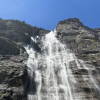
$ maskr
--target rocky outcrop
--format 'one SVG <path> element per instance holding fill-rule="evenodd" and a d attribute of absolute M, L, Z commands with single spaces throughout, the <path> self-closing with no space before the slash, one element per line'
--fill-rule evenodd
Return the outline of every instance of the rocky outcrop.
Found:
<path fill-rule="evenodd" d="M 19 100 L 26 99 L 27 89 L 29 78 L 26 70 L 27 68 L 26 64 L 25 66 L 26 59 L 27 61 L 28 56 L 23 46 L 29 44 L 31 36 L 35 37 L 36 36 L 38 35 L 40 38 L 50 31 L 49 30 L 45 30 L 41 28 L 33 27 L 32 26 L 27 24 L 23 21 L 23 22 L 16 20 L 4 20 L 0 19 L 0 100 Z M 98 76 L 99 75 L 100 71 L 100 29 L 91 29 L 83 25 L 79 19 L 75 18 L 71 19 L 69 19 L 62 21 L 59 22 L 56 28 L 57 32 L 57 37 L 62 43 L 66 44 L 69 49 L 76 55 L 78 59 L 82 59 L 78 62 L 82 64 L 81 60 L 84 60 L 87 67 L 90 68 L 94 78 L 96 79 L 99 84 L 100 82 L 100 80 Z M 78 66 L 76 66 L 76 62 L 72 61 L 74 62 L 70 62 L 70 66 L 73 73 L 74 76 L 75 74 L 75 79 L 77 82 L 79 86 L 76 86 L 76 92 L 81 93 L 83 90 L 84 92 L 84 96 L 86 99 L 84 100 L 89 100 L 91 99 L 91 95 L 93 95 L 94 100 L 100 100 L 99 95 L 97 91 L 89 79 L 87 70 L 83 67 L 83 69 L 78 69 Z M 38 41 L 36 45 L 35 43 L 36 51 L 37 49 L 40 53 L 41 45 L 40 41 Z M 84 81 L 84 78 L 85 79 L 90 86 L 92 90 L 92 93 L 91 91 L 87 84 Z M 97 72 L 98 70 L 98 75 L 97 74 L 96 70 Z"/>
<path fill-rule="evenodd" d="M 25 63 L 28 57 L 28 56 L 23 46 L 24 46 L 30 43 L 31 36 L 35 37 L 37 35 L 42 35 L 49 32 L 48 30 L 45 30 L 41 28 L 33 27 L 32 26 L 27 24 L 23 21 L 23 22 L 16 20 L 6 20 L 0 19 L 0 100 L 23 100 L 27 99 L 26 96 L 26 94 L 28 83 L 27 81 L 29 80 L 27 72 L 27 67 Z"/>
<path fill-rule="evenodd" d="M 72 19 L 68 19 L 64 21 L 59 22 L 56 29 L 57 29 L 58 36 L 57 34 L 57 36 L 59 40 L 66 44 L 69 49 L 72 50 L 73 53 L 78 57 L 86 60 L 86 59 L 93 62 L 92 59 L 93 56 L 91 55 L 95 55 L 95 58 L 94 58 L 98 64 L 99 59 L 97 58 L 97 54 L 99 57 L 100 53 L 100 36 L 99 31 L 95 30 L 96 29 L 91 29 L 83 25 L 79 19 L 75 18 Z"/>
<path fill-rule="evenodd" d="M 75 62 L 71 62 L 71 70 L 73 71 L 73 75 L 75 75 L 75 78 L 77 82 L 79 85 L 80 86 L 76 87 L 76 93 L 80 92 L 80 95 L 82 91 L 84 91 L 84 95 L 83 98 L 87 98 L 83 100 L 91 100 L 89 99 L 93 98 L 93 100 L 98 100 L 100 99 L 99 96 L 100 95 L 98 91 L 95 86 L 95 85 L 92 84 L 91 80 L 88 76 L 91 71 L 91 74 L 95 80 L 99 85 L 98 88 L 100 88 L 100 73 L 99 75 L 100 69 L 100 29 L 92 29 L 83 25 L 79 19 L 75 18 L 71 19 L 69 19 L 59 22 L 56 28 L 57 32 L 57 37 L 62 43 L 66 44 L 69 49 L 75 54 L 78 59 L 80 59 L 78 63 L 82 66 L 87 66 L 85 67 L 80 67 L 83 69 L 79 69 L 78 66 L 74 66 L 76 65 Z M 83 59 L 84 63 L 82 64 L 81 60 L 82 61 Z M 89 67 L 89 72 L 88 72 L 87 68 L 88 69 Z M 88 80 L 88 82 L 85 81 Z M 73 66 L 75 67 L 72 67 Z M 91 95 L 92 94 L 94 95 Z"/>
<path fill-rule="evenodd" d="M 31 25 L 27 24 L 23 21 L 23 22 L 16 20 L 4 20 L 0 19 L 0 54 L 6 55 L 9 54 L 7 55 L 11 54 L 9 55 L 13 54 L 11 55 L 19 54 L 20 52 L 20 50 L 24 50 L 23 45 L 29 44 L 30 42 L 30 38 L 33 36 L 34 37 L 38 35 L 42 35 L 49 32 L 48 30 L 45 30 L 41 28 L 33 27 Z"/>
<path fill-rule="evenodd" d="M 27 56 L 24 56 L 20 57 L 22 55 L 0 55 L 0 100 L 22 100 L 25 87 L 25 83 L 27 75 L 27 72 L 25 72 L 25 65 L 26 64 L 22 63 L 24 59 L 24 57 L 25 57 L 26 60 Z"/>

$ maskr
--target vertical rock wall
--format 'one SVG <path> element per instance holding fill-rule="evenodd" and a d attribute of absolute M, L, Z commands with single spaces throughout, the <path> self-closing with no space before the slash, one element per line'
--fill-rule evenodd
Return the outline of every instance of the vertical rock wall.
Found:
<path fill-rule="evenodd" d="M 98 89 L 100 89 L 100 58 L 100 33 L 99 29 L 91 29 L 85 26 L 81 23 L 79 19 L 75 18 L 71 19 L 69 19 L 59 22 L 56 28 L 57 32 L 57 37 L 62 43 L 66 44 L 68 48 L 72 51 L 80 61 L 82 60 L 84 61 L 83 65 L 90 69 L 93 77 L 98 84 Z M 80 88 L 77 87 L 77 91 L 80 91 L 81 94 L 83 90 L 84 92 L 85 90 L 85 95 L 83 97 L 87 98 L 84 100 L 91 100 L 91 99 L 95 100 L 99 100 L 100 98 L 100 94 L 99 94 L 97 89 L 96 88 L 92 83 L 91 85 L 91 81 L 88 77 L 89 73 L 87 72 L 86 68 L 80 69 L 80 70 L 76 67 L 75 66 L 74 62 L 71 62 L 71 65 L 75 67 L 72 67 L 73 72 L 74 73 L 72 74 L 76 76 L 76 80 L 79 85 Z M 86 83 L 87 82 L 83 81 L 87 79 L 88 81 L 88 85 L 86 85 Z M 92 95 L 93 97 L 90 96 Z M 90 88 L 91 86 L 91 90 Z M 99 91 L 100 93 L 100 90 Z"/>
<path fill-rule="evenodd" d="M 27 68 L 25 64 L 25 63 L 28 57 L 28 56 L 23 46 L 29 44 L 31 35 L 32 36 L 34 37 L 37 36 L 37 35 L 41 37 L 50 31 L 46 30 L 30 26 L 31 25 L 26 24 L 23 22 L 12 20 L 4 20 L 0 19 L 0 99 L 3 100 L 22 100 L 23 97 L 25 99 L 27 94 L 26 90 L 27 91 L 28 82 L 29 78 L 26 69 Z M 81 60 L 84 60 L 86 65 L 92 70 L 93 77 L 100 83 L 100 79 L 98 78 L 97 77 L 97 71 L 96 73 L 97 70 L 99 75 L 100 71 L 100 29 L 91 29 L 85 26 L 81 23 L 79 19 L 74 18 L 72 19 L 68 19 L 64 21 L 59 22 L 56 28 L 57 32 L 57 37 L 62 43 L 66 44 L 69 49 Z M 85 94 L 84 95 L 86 99 L 84 100 L 91 100 L 91 95 L 93 95 L 94 99 L 92 100 L 100 100 L 99 95 L 96 91 L 94 87 L 92 89 L 92 93 L 89 88 L 83 81 L 82 74 L 87 80 L 88 76 L 87 70 L 83 69 L 79 70 L 76 65 L 75 62 L 71 62 L 70 65 L 72 67 L 73 73 L 76 77 L 76 79 L 80 87 L 81 88 L 77 88 L 77 92 L 84 91 L 85 91 Z M 92 85 L 89 80 L 88 82 L 91 87 L 92 87 Z M 38 43 L 36 44 L 40 47 L 42 46 Z M 95 69 L 92 69 L 92 67 L 95 67 Z"/>

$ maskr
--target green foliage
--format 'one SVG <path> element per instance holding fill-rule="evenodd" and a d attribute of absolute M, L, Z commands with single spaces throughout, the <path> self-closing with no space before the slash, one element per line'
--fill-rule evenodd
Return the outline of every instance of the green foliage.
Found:
<path fill-rule="evenodd" d="M 97 42 L 97 39 L 94 39 L 94 42 Z"/>
<path fill-rule="evenodd" d="M 26 24 L 25 21 L 22 21 L 22 23 Z"/>

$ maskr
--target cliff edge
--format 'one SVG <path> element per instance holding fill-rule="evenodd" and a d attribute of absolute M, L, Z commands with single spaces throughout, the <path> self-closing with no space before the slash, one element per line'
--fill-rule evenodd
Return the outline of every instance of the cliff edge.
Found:
<path fill-rule="evenodd" d="M 25 50 L 23 46 L 29 44 L 30 42 L 31 37 L 39 36 L 41 37 L 50 32 L 49 30 L 45 30 L 41 28 L 34 27 L 28 24 L 26 24 L 23 20 L 23 22 L 16 20 L 6 20 L 0 19 L 0 100 L 22 100 L 24 97 L 24 100 L 26 99 L 26 92 L 28 84 L 29 78 L 27 72 L 27 67 L 25 64 L 26 60 L 27 62 L 28 55 Z M 67 45 L 67 49 L 68 47 L 71 51 L 71 52 L 75 54 L 78 59 L 84 60 L 88 67 L 89 65 L 91 69 L 94 65 L 95 69 L 97 69 L 95 70 L 92 70 L 94 76 L 99 83 L 100 81 L 100 79 L 96 77 L 96 70 L 97 70 L 99 74 L 100 72 L 100 29 L 92 29 L 88 27 L 83 25 L 79 19 L 75 18 L 72 18 L 62 21 L 59 22 L 56 28 L 57 32 L 57 36 L 56 37 L 63 43 Z M 77 88 L 78 93 L 79 92 L 82 91 L 86 91 L 86 92 L 88 95 L 84 97 L 88 98 L 85 100 L 90 100 L 91 97 L 89 95 L 91 93 L 89 87 L 82 83 L 83 81 L 81 75 L 84 75 L 84 77 L 89 74 L 87 72 L 85 69 L 81 70 L 75 69 L 75 71 L 73 67 L 73 74 L 76 75 L 77 78 L 76 78 L 80 85 L 79 91 Z M 92 93 L 94 96 L 95 100 L 100 100 L 99 95 L 93 92 L 95 88 L 94 87 Z M 74 62 L 71 62 L 71 64 L 73 64 L 75 66 Z M 90 83 L 88 84 L 91 86 L 92 86 Z"/>

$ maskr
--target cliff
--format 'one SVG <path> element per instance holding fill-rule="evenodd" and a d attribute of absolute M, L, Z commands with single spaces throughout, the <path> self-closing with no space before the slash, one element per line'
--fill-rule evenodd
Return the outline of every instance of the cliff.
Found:
<path fill-rule="evenodd" d="M 22 100 L 22 98 L 25 98 L 25 94 L 24 96 L 27 86 L 27 82 L 28 78 L 27 71 L 26 72 L 27 67 L 26 67 L 25 63 L 28 57 L 28 56 L 23 46 L 24 46 L 30 43 L 30 39 L 33 35 L 34 38 L 36 35 L 41 35 L 41 36 L 45 34 L 46 33 L 50 32 L 49 30 L 45 30 L 41 28 L 33 27 L 32 26 L 27 24 L 23 21 L 23 22 L 16 20 L 6 20 L 0 19 L 0 100 Z"/>
<path fill-rule="evenodd" d="M 78 58 L 83 59 L 87 61 L 92 61 L 90 62 L 96 66 L 99 66 L 100 64 L 100 29 L 92 29 L 88 27 L 83 25 L 79 19 L 75 18 L 71 19 L 68 19 L 64 21 L 59 22 L 56 29 L 58 34 L 58 36 L 57 36 L 59 40 L 63 42 L 65 44 L 66 44 L 69 49 L 72 50 L 72 51 Z"/>
<path fill-rule="evenodd" d="M 28 55 L 25 50 L 23 46 L 29 44 L 30 42 L 30 38 L 32 37 L 39 36 L 41 37 L 51 31 L 47 30 L 45 30 L 41 28 L 33 27 L 32 26 L 27 24 L 23 21 L 23 22 L 15 20 L 4 20 L 0 19 L 0 100 L 22 100 L 23 97 L 25 99 L 28 83 L 29 78 L 27 72 L 27 67 L 25 64 L 26 61 L 28 57 Z M 94 76 L 99 83 L 100 81 L 100 80 L 96 75 L 96 70 L 100 73 L 100 29 L 92 29 L 83 25 L 80 20 L 76 18 L 71 18 L 73 19 L 69 19 L 62 21 L 59 22 L 56 28 L 57 32 L 57 36 L 56 36 L 62 43 L 66 44 L 69 49 L 75 54 L 78 59 L 84 60 L 87 65 L 87 66 L 91 66 L 90 68 L 94 67 L 93 66 L 97 69 L 95 70 L 92 70 Z M 74 68 L 72 68 L 74 76 L 75 75 L 76 75 L 76 79 L 79 84 L 80 84 L 80 88 L 78 89 L 77 87 L 77 91 L 87 91 L 85 92 L 89 95 L 84 97 L 88 98 L 84 100 L 90 100 L 90 94 L 93 94 L 95 100 L 100 100 L 98 93 L 94 93 L 95 88 L 91 88 L 94 90 L 91 93 L 89 87 L 83 83 L 82 74 L 84 77 L 89 74 L 87 72 L 85 69 L 79 70 L 76 67 L 74 62 L 71 62 L 72 65 L 74 65 Z M 41 44 L 39 43 L 37 45 L 41 50 Z M 92 84 L 88 84 L 92 87 Z"/>
<path fill-rule="evenodd" d="M 63 43 L 67 45 L 67 46 L 71 51 L 71 52 L 75 54 L 78 59 L 79 62 L 81 66 L 81 69 L 78 68 L 78 66 L 76 66 L 75 62 L 71 62 L 71 67 L 70 65 L 72 72 L 73 70 L 73 74 L 75 77 L 75 79 L 78 85 L 77 87 L 76 85 L 76 93 L 80 94 L 81 96 L 81 98 L 86 98 L 83 100 L 91 100 L 91 97 L 94 100 L 98 100 L 100 99 L 99 94 L 100 96 L 100 89 L 99 91 L 100 85 L 100 52 L 100 29 L 92 29 L 88 27 L 83 25 L 79 19 L 75 18 L 71 19 L 69 19 L 59 22 L 56 28 L 57 32 L 57 38 Z M 97 85 L 98 83 L 98 90 L 97 88 L 96 90 L 95 81 Z M 93 81 L 90 80 L 92 79 L 91 78 L 94 80 L 94 84 L 93 85 Z M 91 77 L 90 79 L 89 77 L 89 73 Z M 83 60 L 84 62 L 81 61 Z M 83 92 L 84 90 L 84 94 Z M 79 98 L 78 100 L 80 100 Z M 75 67 L 72 67 L 73 66 Z M 82 67 L 83 66 L 85 67 Z"/>

